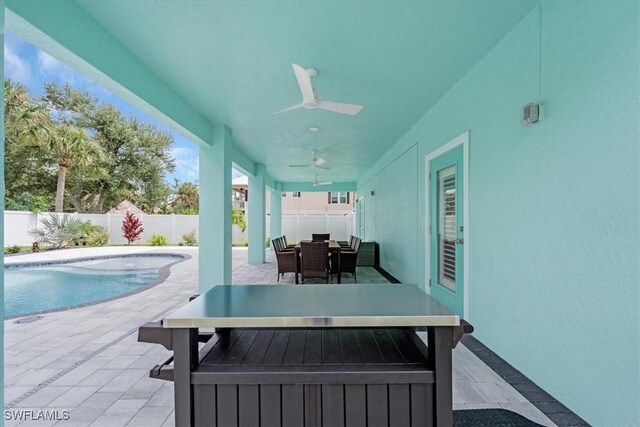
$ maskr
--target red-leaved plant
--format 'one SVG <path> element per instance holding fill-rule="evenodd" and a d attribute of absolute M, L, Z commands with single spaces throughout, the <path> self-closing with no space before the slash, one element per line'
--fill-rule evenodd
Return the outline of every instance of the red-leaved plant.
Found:
<path fill-rule="evenodd" d="M 123 237 L 126 238 L 129 245 L 134 241 L 140 239 L 140 236 L 144 230 L 141 220 L 136 217 L 135 215 L 130 212 L 127 212 L 123 221 L 122 225 Z"/>

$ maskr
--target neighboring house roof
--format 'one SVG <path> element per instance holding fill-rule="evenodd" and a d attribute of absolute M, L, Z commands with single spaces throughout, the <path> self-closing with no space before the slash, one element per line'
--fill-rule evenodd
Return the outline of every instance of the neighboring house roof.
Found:
<path fill-rule="evenodd" d="M 232 187 L 247 187 L 248 185 L 248 178 L 246 175 L 242 175 L 232 180 Z"/>
<path fill-rule="evenodd" d="M 108 213 L 125 213 L 129 212 L 137 214 L 142 213 L 144 212 L 136 206 L 131 202 L 127 200 L 123 200 L 123 201 L 119 203 L 116 207 L 111 209 Z"/>

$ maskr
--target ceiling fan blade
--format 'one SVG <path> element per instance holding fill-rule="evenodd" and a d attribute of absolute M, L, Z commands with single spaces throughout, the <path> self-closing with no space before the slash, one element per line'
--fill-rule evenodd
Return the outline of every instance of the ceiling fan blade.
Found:
<path fill-rule="evenodd" d="M 310 166 L 314 168 L 328 170 L 332 168 L 329 167 L 316 164 L 314 164 Z"/>
<path fill-rule="evenodd" d="M 295 165 L 289 165 L 289 167 L 310 167 L 310 165 L 306 164 L 305 165 L 299 164 Z"/>
<path fill-rule="evenodd" d="M 317 108 L 323 109 L 329 111 L 345 114 L 352 115 L 356 115 L 362 110 L 363 106 L 350 104 L 340 103 L 328 101 L 317 101 Z"/>
<path fill-rule="evenodd" d="M 329 181 L 325 182 L 315 182 L 314 181 L 313 186 L 318 186 L 331 185 L 332 183 L 332 181 Z"/>
<path fill-rule="evenodd" d="M 302 107 L 303 105 L 302 103 L 277 111 L 271 114 L 273 115 L 289 111 L 297 109 Z"/>
<path fill-rule="evenodd" d="M 313 163 L 317 166 L 319 166 L 325 163 L 325 159 L 321 157 L 315 157 Z"/>
<path fill-rule="evenodd" d="M 308 72 L 303 68 L 293 62 L 292 66 L 299 86 L 302 94 L 303 100 L 302 104 L 310 104 L 315 103 L 315 97 L 312 86 L 311 82 L 311 78 Z"/>

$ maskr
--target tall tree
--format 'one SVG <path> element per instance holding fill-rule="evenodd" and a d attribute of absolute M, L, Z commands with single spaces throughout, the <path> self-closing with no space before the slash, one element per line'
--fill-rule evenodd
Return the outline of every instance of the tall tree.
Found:
<path fill-rule="evenodd" d="M 154 212 L 166 205 L 172 190 L 163 177 L 175 167 L 170 151 L 173 140 L 170 135 L 134 117 L 126 117 L 112 105 L 100 103 L 86 91 L 78 90 L 68 85 L 60 86 L 53 82 L 45 84 L 44 95 L 35 101 L 24 87 L 6 80 L 5 85 L 6 206 L 22 207 L 30 201 L 38 201 L 38 210 L 44 202 L 50 201 L 58 210 L 72 207 L 79 212 L 102 213 L 127 198 L 147 212 Z"/>
<path fill-rule="evenodd" d="M 176 182 L 175 192 L 173 206 L 174 213 L 192 215 L 198 214 L 199 210 L 199 188 L 196 184 L 187 182 L 181 183 Z"/>
<path fill-rule="evenodd" d="M 175 166 L 169 151 L 173 140 L 170 135 L 134 117 L 124 117 L 120 111 L 112 105 L 100 104 L 85 92 L 77 90 L 69 86 L 60 87 L 50 82 L 45 89 L 45 102 L 56 111 L 54 120 L 64 123 L 71 123 L 86 130 L 106 155 L 100 163 L 101 170 L 105 172 L 102 176 L 90 173 L 83 169 L 76 169 L 69 177 L 70 198 L 76 210 L 98 213 L 106 211 L 126 198 L 147 212 L 154 212 L 165 203 L 171 190 L 164 180 L 165 173 L 173 170 Z"/>
<path fill-rule="evenodd" d="M 61 86 L 53 82 L 44 83 L 44 93 L 42 97 L 42 101 L 47 107 L 51 113 L 52 120 L 56 122 L 71 125 L 77 125 L 82 115 L 89 114 L 96 108 L 97 100 L 86 91 L 73 88 L 68 82 Z"/>
<path fill-rule="evenodd" d="M 85 169 L 101 161 L 104 156 L 101 148 L 91 140 L 83 129 L 79 129 L 67 124 L 60 124 L 55 127 L 55 131 L 51 133 L 50 137 L 41 146 L 46 149 L 49 155 L 56 159 L 58 170 L 57 187 L 55 201 L 55 212 L 63 212 L 64 206 L 65 185 L 67 172 L 71 167 L 83 168 Z"/>
<path fill-rule="evenodd" d="M 94 195 L 96 202 L 94 209 L 98 211 L 115 206 L 121 201 L 126 198 L 147 212 L 152 212 L 165 202 L 171 191 L 164 179 L 165 173 L 174 170 L 175 164 L 169 152 L 173 139 L 170 135 L 134 117 L 125 117 L 112 105 L 101 105 L 92 112 L 82 117 L 82 124 L 93 133 L 96 140 L 108 156 L 108 160 L 105 164 L 109 178 L 96 182 L 92 188 L 86 188 Z"/>
<path fill-rule="evenodd" d="M 26 88 L 7 79 L 3 82 L 5 90 L 4 94 L 5 110 L 4 118 L 5 130 L 5 197 L 7 209 L 31 209 L 35 206 L 28 206 L 22 203 L 26 200 L 38 200 L 38 210 L 53 208 L 53 190 L 55 186 L 55 172 L 49 165 L 49 160 L 43 156 L 41 151 L 36 144 L 49 138 L 50 128 L 50 121 L 49 112 L 45 104 L 37 102 L 31 98 Z M 46 202 L 50 201 L 50 208 Z"/>

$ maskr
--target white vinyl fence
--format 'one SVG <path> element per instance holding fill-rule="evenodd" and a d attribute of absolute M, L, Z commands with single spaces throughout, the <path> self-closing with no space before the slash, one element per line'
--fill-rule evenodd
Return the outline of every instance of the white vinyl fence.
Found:
<path fill-rule="evenodd" d="M 284 213 L 282 220 L 283 234 L 287 235 L 287 240 L 291 242 L 311 238 L 311 233 L 331 233 L 332 237 L 339 240 L 348 240 L 349 236 L 355 232 L 355 218 L 353 214 L 320 214 Z M 139 214 L 144 230 L 138 243 L 144 243 L 148 241 L 152 234 L 162 234 L 169 240 L 170 244 L 178 244 L 182 239 L 182 235 L 195 231 L 197 236 L 199 215 L 161 215 Z M 39 223 L 42 218 L 49 217 L 49 213 L 35 213 L 20 211 L 4 211 L 4 247 L 13 245 L 28 246 L 34 241 L 29 234 L 29 230 L 33 229 Z M 126 243 L 121 230 L 124 214 L 108 214 L 72 214 L 84 221 L 90 220 L 92 224 L 103 226 L 109 234 L 109 244 L 121 244 Z M 241 232 L 234 224 L 232 236 L 234 245 L 248 242 L 247 232 Z M 266 217 L 266 235 L 269 236 L 269 218 Z"/>

